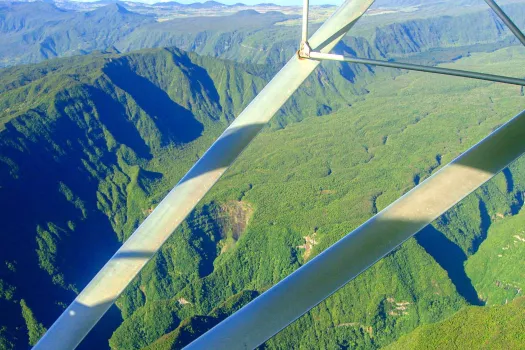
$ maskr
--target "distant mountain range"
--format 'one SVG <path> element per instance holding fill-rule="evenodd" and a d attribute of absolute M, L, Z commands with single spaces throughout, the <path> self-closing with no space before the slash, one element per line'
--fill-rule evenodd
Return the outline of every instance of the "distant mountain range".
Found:
<path fill-rule="evenodd" d="M 241 2 L 230 5 L 211 0 L 202 2 L 197 2 L 186 4 L 175 1 L 164 1 L 151 3 L 136 1 L 104 0 L 85 2 L 62 0 L 0 0 L 0 2 L 43 2 L 60 4 L 65 3 L 88 6 L 98 6 L 116 3 L 126 4 L 130 6 L 174 7 L 200 9 L 220 8 L 231 7 L 290 7 L 292 6 L 284 6 L 274 3 L 261 3 L 252 5 L 248 5 Z M 377 0 L 373 6 L 378 7 L 386 8 L 399 7 L 426 6 L 453 2 L 453 3 L 467 6 L 470 5 L 478 5 L 480 1 L 474 0 Z M 506 3 L 519 2 L 518 0 L 500 0 L 499 3 Z M 319 6 L 336 6 L 328 4 L 326 5 L 316 5 Z M 292 7 L 299 7 L 301 6 L 298 2 L 297 6 Z"/>
<path fill-rule="evenodd" d="M 243 9 L 253 9 L 261 12 L 274 11 L 284 11 L 288 14 L 301 15 L 301 6 L 299 2 L 293 6 L 286 6 L 268 2 L 250 5 L 239 2 L 231 5 L 212 0 L 186 4 L 176 1 L 169 1 L 150 3 L 137 1 L 115 0 L 102 0 L 89 2 L 65 0 L 0 0 L 0 7 L 4 4 L 33 3 L 38 2 L 53 4 L 60 9 L 78 11 L 89 11 L 109 5 L 118 4 L 129 10 L 158 19 L 164 20 L 183 17 L 210 16 L 220 16 L 229 15 Z M 440 13 L 445 9 L 451 10 L 462 8 L 473 8 L 487 5 L 477 0 L 376 0 L 371 9 L 388 9 L 418 11 L 423 10 Z M 337 7 L 332 4 L 311 6 L 312 17 L 318 20 L 329 17 L 325 9 Z M 525 0 L 499 0 L 499 4 L 507 4 L 523 2 Z"/>
<path fill-rule="evenodd" d="M 153 4 L 149 3 L 134 1 L 104 0 L 85 2 L 61 0 L 0 0 L 0 3 L 22 3 L 41 2 L 55 4 L 59 5 L 67 3 L 71 5 L 80 7 L 87 6 L 91 7 L 96 6 L 101 6 L 118 3 L 133 7 L 140 6 L 163 7 L 174 7 L 196 9 L 227 8 L 225 7 L 280 7 L 282 6 L 274 3 L 263 3 L 252 5 L 247 5 L 243 3 L 237 3 L 230 5 L 225 4 L 215 1 L 196 2 L 188 4 L 172 1 L 158 2 Z"/>
<path fill-rule="evenodd" d="M 65 4 L 74 6 L 89 4 L 77 2 L 57 3 L 42 2 L 0 2 L 0 67 L 38 62 L 55 57 L 82 55 L 98 50 L 113 50 L 125 52 L 147 48 L 176 46 L 181 49 L 215 57 L 227 58 L 246 63 L 280 64 L 294 52 L 300 33 L 300 14 L 280 8 L 257 8 L 251 7 L 212 9 L 206 8 L 164 9 L 160 3 L 145 9 L 135 7 L 143 4 L 104 0 L 97 3 L 104 5 L 76 10 L 65 8 Z M 435 18 L 442 30 L 437 30 L 418 23 L 416 13 L 411 11 L 404 16 L 402 11 L 395 12 L 390 20 L 395 19 L 395 23 L 385 28 L 380 16 L 369 16 L 360 21 L 360 29 L 369 28 L 367 33 L 361 32 L 358 36 L 375 37 L 375 46 L 388 48 L 382 55 L 402 54 L 417 50 L 431 48 L 444 37 L 448 37 L 451 45 L 470 43 L 489 37 L 493 40 L 507 36 L 510 32 L 501 30 L 496 18 L 482 5 L 478 4 L 476 12 L 470 11 L 463 21 L 455 20 L 460 14 Z M 508 7 L 518 24 L 522 26 L 524 6 L 517 4 Z M 408 31 L 413 43 L 407 43 L 399 38 Z M 197 6 L 227 6 L 216 2 L 210 1 Z M 420 10 L 422 16 L 442 10 L 438 9 Z M 417 0 L 398 0 L 413 3 Z"/>
<path fill-rule="evenodd" d="M 374 7 L 390 8 L 419 6 L 430 6 L 443 4 L 452 3 L 456 6 L 470 6 L 479 5 L 481 1 L 475 0 L 375 0 Z M 499 0 L 498 3 L 503 4 L 508 3 L 519 2 L 515 0 Z"/>

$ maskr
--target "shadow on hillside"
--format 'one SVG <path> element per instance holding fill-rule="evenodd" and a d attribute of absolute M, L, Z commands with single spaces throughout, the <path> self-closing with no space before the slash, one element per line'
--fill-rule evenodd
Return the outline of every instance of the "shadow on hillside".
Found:
<path fill-rule="evenodd" d="M 373 264 L 376 258 L 388 252 L 394 244 L 405 241 L 408 233 L 421 231 L 425 223 L 410 219 L 410 215 L 399 220 L 387 219 L 372 219 L 344 238 L 336 247 L 332 246 L 293 274 L 302 277 L 301 283 L 286 283 L 287 288 L 295 292 L 291 294 L 295 298 L 299 295 L 306 300 L 303 305 L 314 305 L 320 300 L 310 300 L 311 296 L 303 291 L 309 286 L 334 286 L 341 287 L 341 281 L 347 281 L 360 273 L 359 267 L 351 265 L 359 258 L 366 263 Z M 206 153 L 206 158 L 201 158 L 180 182 L 180 184 L 206 174 L 227 168 L 265 125 L 260 122 L 250 125 L 234 128 L 225 132 Z M 480 304 L 475 291 L 463 268 L 466 257 L 462 251 L 448 240 L 442 233 L 429 226 L 417 236 L 417 240 L 449 274 L 459 293 L 468 301 L 474 304 Z M 511 137 L 511 142 L 519 154 L 514 153 L 509 156 L 501 147 L 482 146 L 475 157 L 467 157 L 457 162 L 462 165 L 472 167 L 492 173 L 496 172 L 495 162 L 487 162 L 488 157 L 494 157 L 500 162 L 509 162 L 525 151 L 525 138 L 512 138 L 525 135 L 525 125 L 521 125 L 522 129 L 514 129 L 509 133 L 502 133 L 499 140 L 504 147 L 509 147 L 507 140 L 501 138 Z M 141 259 L 150 254 L 138 251 L 117 254 L 117 258 L 128 259 Z M 281 310 L 268 308 L 259 316 L 271 322 L 276 319 L 275 314 Z M 89 311 L 86 306 L 76 303 L 74 307 L 78 318 Z M 260 302 L 277 294 L 271 289 L 254 301 Z M 319 267 L 318 262 L 330 260 L 331 269 Z M 204 193 L 192 193 L 188 201 L 198 199 Z M 281 305 L 296 305 L 294 300 L 281 300 Z M 307 265 L 315 272 L 307 275 L 303 272 Z M 97 307 L 104 311 L 110 306 L 103 303 Z M 329 251 L 337 253 L 338 259 L 325 253 Z M 139 81 L 145 78 L 135 78 Z"/>
<path fill-rule="evenodd" d="M 107 345 L 108 350 L 109 348 L 108 341 L 111 337 L 116 329 L 120 326 L 123 321 L 123 319 L 120 311 L 116 305 L 111 305 L 109 309 L 99 321 L 93 328 L 86 337 L 79 345 L 75 350 L 83 350 L 104 349 L 100 346 Z"/>
<path fill-rule="evenodd" d="M 515 215 L 519 213 L 522 208 L 524 204 L 524 195 L 521 191 L 517 191 L 515 194 L 514 201 L 511 205 L 511 211 L 512 215 Z M 503 174 L 507 183 L 507 193 L 513 193 L 515 189 L 515 183 L 514 178 L 512 172 L 510 169 L 511 168 L 507 168 L 503 170 Z"/>
<path fill-rule="evenodd" d="M 194 116 L 191 112 L 173 101 L 166 92 L 147 79 L 138 75 L 127 67 L 113 65 L 106 68 L 104 71 L 114 84 L 129 94 L 133 98 L 140 108 L 150 116 L 161 133 L 162 137 L 162 145 L 166 145 L 171 142 L 180 143 L 187 143 L 192 141 L 201 136 L 203 130 L 203 126 Z"/>
<path fill-rule="evenodd" d="M 96 206 L 97 181 L 84 170 L 83 162 L 86 158 L 85 150 L 104 149 L 106 141 L 102 138 L 94 138 L 94 144 L 90 146 L 86 131 L 78 120 L 65 114 L 62 104 L 57 103 L 57 109 L 61 116 L 51 124 L 45 114 L 27 113 L 8 125 L 3 134 L 4 140 L 10 140 L 11 146 L 3 146 L 2 155 L 13 161 L 18 171 L 16 177 L 10 176 L 8 168 L 0 166 L 1 196 L 7 200 L 0 201 L 0 218 L 3 223 L 0 257 L 5 261 L 11 262 L 16 267 L 11 271 L 0 265 L 0 278 L 16 287 L 16 299 L 24 299 L 38 321 L 48 328 L 62 310 L 61 302 L 72 299 L 75 295 L 70 286 L 83 287 L 119 245 L 109 220 Z M 26 336 L 25 324 L 15 312 L 3 323 L 16 328 L 17 348 L 26 348 L 28 343 Z M 115 313 L 110 313 L 106 320 L 104 331 L 109 332 L 115 328 Z M 91 348 L 99 348 L 103 344 L 107 344 L 107 338 L 100 338 L 90 337 Z M 60 184 L 67 186 L 73 194 L 71 198 L 60 191 Z M 14 140 L 27 140 L 21 148 Z M 67 154 L 61 153 L 60 150 L 67 150 Z M 107 324 L 114 324 L 113 329 Z"/>
<path fill-rule="evenodd" d="M 151 157 L 150 148 L 142 137 L 137 129 L 137 127 L 128 117 L 124 108 L 124 106 L 113 99 L 107 94 L 101 90 L 94 88 L 89 88 L 90 94 L 98 112 L 100 120 L 114 137 L 117 142 L 125 145 L 132 149 L 142 158 L 150 159 Z"/>
<path fill-rule="evenodd" d="M 190 88 L 193 94 L 198 91 L 201 95 L 206 96 L 212 101 L 219 110 L 222 111 L 222 106 L 218 102 L 220 98 L 219 94 L 212 79 L 208 73 L 207 70 L 196 64 L 192 62 L 190 58 L 186 55 L 181 53 L 180 57 L 173 53 L 172 53 L 174 56 L 174 60 L 176 60 L 183 64 L 185 67 L 189 69 L 189 76 L 188 83 L 190 84 Z M 220 115 L 211 115 L 210 117 L 216 120 L 220 118 Z"/>
<path fill-rule="evenodd" d="M 415 236 L 418 243 L 425 249 L 428 254 L 432 256 L 441 267 L 448 273 L 449 277 L 455 286 L 458 293 L 472 305 L 483 305 L 482 301 L 479 300 L 478 295 L 470 279 L 465 272 L 464 264 L 467 259 L 466 255 L 457 245 L 452 242 L 441 232 L 429 225 Z"/>
<path fill-rule="evenodd" d="M 476 237 L 472 243 L 472 254 L 476 253 L 481 245 L 487 237 L 489 229 L 492 223 L 492 221 L 488 212 L 486 205 L 484 201 L 480 199 L 479 202 L 479 206 L 480 224 L 479 228 L 480 232 L 480 235 Z"/>

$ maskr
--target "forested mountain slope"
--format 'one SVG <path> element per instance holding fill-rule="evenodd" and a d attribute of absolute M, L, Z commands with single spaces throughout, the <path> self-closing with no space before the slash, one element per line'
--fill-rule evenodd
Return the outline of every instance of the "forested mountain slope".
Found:
<path fill-rule="evenodd" d="M 115 251 L 119 243 L 147 214 L 153 202 L 158 201 L 166 189 L 174 183 L 242 107 L 248 102 L 267 80 L 267 76 L 256 67 L 242 67 L 173 50 L 158 50 L 123 57 L 111 56 L 86 56 L 29 68 L 4 71 L 1 75 L 3 89 L 0 99 L 3 129 L 0 134 L 1 218 L 3 224 L 1 254 L 1 313 L 10 317 L 1 319 L 3 334 L 18 349 L 28 342 L 25 327 L 26 321 L 30 331 L 40 328 L 21 312 L 20 304 L 32 310 L 32 316 L 47 326 L 109 256 Z M 161 168 L 163 172 L 153 171 L 150 162 Z M 37 336 L 28 339 L 32 344 Z"/>
<path fill-rule="evenodd" d="M 269 78 L 270 72 L 262 66 L 242 66 L 172 50 L 149 50 L 128 55 L 104 54 L 58 60 L 28 67 L 15 67 L 2 72 L 1 188 L 3 232 L 0 307 L 13 318 L 2 320 L 1 332 L 4 348 L 13 348 L 35 342 L 63 308 L 176 181 Z M 383 73 L 367 86 L 366 98 L 334 114 L 311 118 L 263 133 L 159 253 L 117 303 L 124 321 L 109 340 L 112 348 L 133 349 L 181 346 L 314 256 L 523 108 L 523 91 L 516 87 L 411 73 L 392 79 Z M 475 258 L 484 254 L 495 231 L 522 207 L 525 188 L 522 160 L 427 229 L 265 345 L 269 348 L 304 346 L 374 348 L 384 346 L 420 325 L 445 319 L 467 304 L 493 303 L 486 285 L 501 287 L 475 272 Z M 488 72 L 512 74 L 524 62 L 520 49 L 508 49 L 457 61 L 453 66 L 461 68 L 483 66 Z M 323 91 L 315 76 L 285 108 L 280 117 L 289 120 L 317 95 L 329 100 L 331 90 Z M 108 338 L 118 318 L 111 318 L 88 342 L 87 347 Z M 506 278 L 495 266 L 499 282 L 522 281 L 519 267 Z M 504 264 L 519 264 L 519 250 Z"/>
<path fill-rule="evenodd" d="M 85 54 L 97 50 L 104 50 L 111 49 L 113 45 L 138 27 L 147 23 L 154 22 L 153 18 L 137 14 L 129 11 L 117 3 L 87 13 L 60 10 L 52 4 L 41 2 L 28 3 L 0 4 L 0 66 L 10 66 L 16 64 L 38 62 L 50 58 Z"/>
<path fill-rule="evenodd" d="M 395 71 L 389 72 L 328 62 L 310 78 L 200 206 L 190 216 L 117 303 L 118 308 L 86 343 L 84 348 L 101 348 L 110 339 L 111 348 L 127 349 L 180 347 L 276 282 L 421 181 L 524 107 L 523 88 Z M 0 320 L 0 346 L 9 349 L 23 347 L 35 341 L 118 246 L 272 76 L 276 66 L 258 66 L 202 57 L 175 49 L 155 49 L 127 54 L 99 53 L 0 70 L 0 218 L 3 222 L 0 270 L 0 313 L 14 316 Z M 379 348 L 422 325 L 442 320 L 469 304 L 500 303 L 522 293 L 521 269 L 506 270 L 506 265 L 519 266 L 520 248 L 509 236 L 500 242 L 491 232 L 507 232 L 504 225 L 519 227 L 512 220 L 523 204 L 525 171 L 523 159 L 427 229 L 264 346 L 268 348 Z M 522 47 L 458 60 L 451 66 L 519 76 L 524 62 Z M 412 60 L 447 61 L 469 51 L 477 36 L 434 53 L 406 45 L 398 54 L 410 54 Z M 375 56 L 382 46 L 361 38 L 351 38 L 339 49 L 362 56 Z M 386 33 L 394 40 L 420 43 L 428 48 L 446 43 L 446 36 L 433 38 L 427 29 L 417 38 L 394 31 Z M 492 264 L 492 271 L 481 267 L 497 250 L 508 246 L 501 264 Z M 505 44 L 503 33 L 475 50 L 486 51 Z"/>
<path fill-rule="evenodd" d="M 262 18 L 278 15 L 246 13 L 242 19 L 230 23 L 240 22 L 242 24 L 233 31 L 223 24 L 227 17 L 213 19 L 205 18 L 180 19 L 146 25 L 138 29 L 115 45 L 119 50 L 125 51 L 149 47 L 174 45 L 185 50 L 194 51 L 200 54 L 237 60 L 242 62 L 263 63 L 278 63 L 287 60 L 297 49 L 300 32 L 300 26 L 267 25 L 247 30 L 243 24 L 245 20 L 260 24 Z M 482 10 L 477 12 L 454 16 L 441 16 L 437 12 L 432 19 L 397 19 L 393 24 L 390 17 L 372 16 L 362 18 L 336 51 L 344 52 L 347 47 L 355 49 L 355 42 L 362 43 L 369 47 L 366 57 L 394 57 L 401 54 L 412 54 L 440 48 L 452 47 L 457 49 L 462 46 L 484 43 L 494 43 L 502 41 L 514 41 L 511 34 L 490 10 Z M 512 4 L 505 7 L 521 27 L 525 27 L 525 4 Z M 477 51 L 483 48 L 473 46 L 469 50 Z M 311 30 L 315 30 L 320 24 L 314 24 Z M 356 54 L 350 48 L 347 54 Z M 189 24 L 196 29 L 188 30 Z"/>
<path fill-rule="evenodd" d="M 525 307 L 525 297 L 521 297 L 506 305 L 494 307 L 469 307 L 459 312 L 448 320 L 435 324 L 421 327 L 412 333 L 403 337 L 397 342 L 385 349 L 391 350 L 398 349 L 466 349 L 523 349 L 525 342 L 525 318 L 523 314 Z"/>
<path fill-rule="evenodd" d="M 300 25 L 286 25 L 289 21 L 298 19 L 297 15 L 288 15 L 278 12 L 259 13 L 250 9 L 228 16 L 180 18 L 159 22 L 153 17 L 137 14 L 117 3 L 105 6 L 89 12 L 79 12 L 62 10 L 46 2 L 0 4 L 0 67 L 24 63 L 38 62 L 49 58 L 84 54 L 97 50 L 116 50 L 123 52 L 147 48 L 176 46 L 181 49 L 215 57 L 225 58 L 244 62 L 266 64 L 282 64 L 297 50 L 300 33 Z M 477 9 L 463 13 L 463 8 L 455 3 L 456 12 L 440 14 L 439 9 L 423 16 L 418 12 L 398 13 L 391 15 L 365 16 L 354 29 L 352 33 L 337 50 L 351 54 L 362 53 L 356 47 L 366 48 L 365 57 L 396 57 L 401 54 L 413 54 L 447 48 L 455 50 L 457 56 L 478 51 L 485 51 L 516 41 L 491 10 L 483 6 L 466 6 Z M 512 3 L 504 7 L 515 20 L 518 26 L 525 27 L 525 3 Z M 318 23 L 310 25 L 312 30 L 318 27 Z M 459 49 L 471 45 L 467 50 Z"/>
<path fill-rule="evenodd" d="M 467 262 L 465 267 L 467 273 L 471 278 L 474 286 L 478 292 L 481 299 L 485 301 L 487 305 L 497 305 L 507 303 L 514 298 L 524 294 L 525 284 L 525 261 L 523 257 L 525 253 L 525 211 L 522 210 L 518 215 L 501 221 L 501 213 L 497 214 L 496 221 L 489 230 L 487 239 L 480 245 L 479 249 Z M 508 185 L 513 187 L 512 177 L 509 177 Z"/>
<path fill-rule="evenodd" d="M 525 251 L 525 212 L 523 208 L 516 216 L 506 217 L 501 213 L 490 219 L 495 221 L 488 230 L 487 237 L 479 247 L 478 251 L 467 259 L 465 270 L 480 298 L 486 303 L 486 307 L 469 307 L 460 311 L 449 319 L 439 323 L 419 327 L 390 346 L 386 349 L 459 349 L 463 348 L 476 349 L 522 349 L 525 345 L 525 299 L 523 291 L 525 287 L 525 262 L 523 258 Z M 506 182 L 501 175 L 495 182 L 502 186 L 514 186 L 512 172 L 505 170 Z M 496 308 L 492 305 L 504 305 Z"/>
<path fill-rule="evenodd" d="M 150 345 L 149 349 L 168 349 L 174 344 L 182 345 L 188 334 L 181 331 L 189 324 L 200 331 L 214 325 L 209 319 L 213 305 L 243 290 L 264 290 L 380 210 L 524 107 L 523 93 L 519 88 L 410 73 L 387 83 L 383 81 L 368 86 L 371 92 L 364 101 L 354 104 L 352 108 L 319 118 L 310 118 L 281 130 L 262 134 L 241 157 L 205 201 L 200 218 L 191 220 L 189 225 L 204 230 L 214 222 L 223 222 L 222 215 L 241 212 L 248 223 L 242 232 L 228 226 L 220 231 L 216 251 L 220 253 L 213 263 L 213 272 L 200 274 L 201 278 L 174 289 L 181 271 L 172 258 L 182 242 L 175 235 L 118 304 L 125 310 L 139 305 L 132 317 L 125 320 L 110 340 L 112 348 L 142 348 L 162 330 L 175 330 Z M 463 265 L 474 254 L 483 254 L 479 243 L 491 238 L 492 226 L 502 224 L 521 209 L 525 187 L 524 158 L 393 253 L 265 344 L 264 348 L 378 348 L 386 345 L 420 325 L 445 319 L 467 304 L 482 305 L 486 297 L 478 291 L 477 277 Z M 480 55 L 455 63 L 454 68 L 484 67 L 495 72 L 512 72 L 524 58 L 520 51 L 504 50 L 491 55 Z M 171 323 L 144 316 L 168 313 Z M 512 256 L 512 265 L 520 266 L 520 249 Z M 525 278 L 519 271 L 515 279 L 522 284 Z M 514 297 L 524 292 L 514 290 Z M 183 318 L 182 329 L 176 326 Z"/>
<path fill-rule="evenodd" d="M 100 54 L 48 61 L 39 65 L 14 67 L 0 72 L 0 178 L 2 198 L 2 214 L 4 243 L 1 248 L 1 307 L 7 314 L 19 316 L 2 320 L 2 331 L 14 345 L 27 343 L 21 305 L 33 312 L 25 320 L 35 318 L 47 326 L 56 317 L 59 310 L 92 276 L 102 263 L 147 215 L 156 203 L 271 77 L 274 68 L 246 65 L 188 54 L 175 49 L 158 49 L 125 55 Z M 346 105 L 359 86 L 338 75 L 331 79 L 320 69 L 283 109 L 274 123 L 275 128 L 303 118 L 302 108 L 320 115 L 329 112 L 328 104 L 333 107 Z M 188 268 L 210 269 L 210 265 L 201 247 L 191 253 Z M 36 326 L 29 328 L 41 329 L 37 321 L 28 323 Z M 372 72 L 364 72 L 361 77 L 371 76 Z"/>

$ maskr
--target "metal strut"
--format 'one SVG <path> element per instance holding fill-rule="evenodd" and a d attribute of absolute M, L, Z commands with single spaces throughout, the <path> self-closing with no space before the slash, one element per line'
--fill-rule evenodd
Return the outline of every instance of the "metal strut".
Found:
<path fill-rule="evenodd" d="M 302 31 L 302 36 L 301 41 L 302 43 L 306 43 L 308 39 L 308 27 L 309 7 L 309 0 L 303 0 L 303 12 Z"/>
<path fill-rule="evenodd" d="M 510 164 L 525 152 L 525 110 L 504 125 L 389 206 L 275 285 L 189 345 L 184 350 L 195 350 L 208 349 L 221 350 L 254 349 L 334 293 L 415 234 L 431 223 Z"/>
<path fill-rule="evenodd" d="M 309 59 L 341 61 L 358 64 L 372 65 L 392 68 L 396 68 L 444 75 L 461 77 L 496 82 L 521 86 L 525 86 L 525 79 L 521 79 L 510 77 L 475 72 L 469 71 L 435 67 L 397 62 L 393 62 L 369 59 L 346 57 L 342 55 L 316 52 L 309 52 Z"/>
<path fill-rule="evenodd" d="M 493 0 L 485 0 L 485 1 L 492 9 L 504 23 L 518 39 L 525 47 L 525 36 L 523 33 L 508 16 L 498 4 Z"/>
<path fill-rule="evenodd" d="M 192 349 L 243 349 L 257 346 L 327 297 L 467 195 L 515 159 L 525 151 L 525 112 L 515 118 L 468 152 L 440 171 L 352 233 L 308 263 L 189 346 Z M 63 313 L 34 347 L 39 350 L 70 350 L 77 346 L 166 240 L 259 132 L 319 64 L 315 56 L 328 53 L 341 39 L 374 2 L 374 0 L 346 0 L 308 41 L 308 0 L 304 0 L 301 48 L 214 143 L 131 236 Z M 492 76 L 498 81 L 522 85 L 524 81 L 513 78 Z M 435 72 L 445 73 L 441 68 L 427 67 Z M 396 63 L 375 61 L 390 66 Z M 311 49 L 316 50 L 312 58 Z M 463 72 L 476 75 L 481 73 Z"/>
<path fill-rule="evenodd" d="M 447 211 L 525 153 L 525 110 L 521 113 L 389 206 L 310 261 L 282 280 L 251 302 L 187 346 L 185 350 L 215 349 L 222 350 L 255 348 L 266 341 L 328 297 Z M 307 40 L 307 8 L 308 0 L 304 0 L 303 35 L 298 55 L 300 59 L 319 61 L 324 59 L 405 69 L 491 81 L 524 86 L 525 80 L 514 78 L 467 71 L 357 58 L 349 58 L 324 52 L 312 51 Z"/>
<path fill-rule="evenodd" d="M 351 57 L 346 57 L 342 55 L 318 52 L 312 51 L 306 39 L 308 23 L 308 0 L 304 0 L 303 17 L 303 34 L 299 52 L 298 53 L 299 57 L 304 59 L 325 60 L 339 61 L 357 64 L 361 64 L 378 66 L 430 73 L 475 79 L 521 86 L 525 86 L 525 79 L 496 75 L 470 71 L 436 67 L 397 62 Z M 520 30 L 499 6 L 492 0 L 485 0 L 487 3 L 507 26 L 523 45 L 525 45 L 525 36 Z"/>
<path fill-rule="evenodd" d="M 301 59 L 295 54 L 287 63 L 213 144 L 130 237 L 61 315 L 34 347 L 35 350 L 70 350 L 76 347 L 115 301 L 162 245 L 253 139 L 319 64 L 320 61 Z M 340 7 L 314 34 L 309 40 L 310 45 L 317 51 L 328 52 L 333 48 L 372 4 L 375 0 L 346 0 Z"/>
<path fill-rule="evenodd" d="M 308 55 L 310 51 L 310 47 L 308 41 L 308 28 L 309 6 L 309 0 L 303 0 L 303 11 L 302 30 L 301 41 L 299 51 L 299 56 L 302 57 L 305 55 Z"/>

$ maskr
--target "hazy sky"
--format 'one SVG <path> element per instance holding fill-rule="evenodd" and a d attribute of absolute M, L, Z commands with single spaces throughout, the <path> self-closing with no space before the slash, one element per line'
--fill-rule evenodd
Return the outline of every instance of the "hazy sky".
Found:
<path fill-rule="evenodd" d="M 240 2 L 251 5 L 251 4 L 264 3 L 274 3 L 280 5 L 291 5 L 302 6 L 302 0 L 215 0 L 225 4 L 232 4 Z M 337 5 L 341 4 L 344 0 L 310 0 L 310 4 L 312 5 L 333 4 Z M 172 0 L 182 3 L 206 2 L 203 0 Z M 137 2 L 149 3 L 164 2 L 162 0 L 141 0 Z M 95 1 L 93 0 L 73 0 L 76 1 Z M 138 1 L 136 0 L 124 0 L 127 1 Z M 163 0 L 165 1 L 171 1 L 169 0 Z"/>

